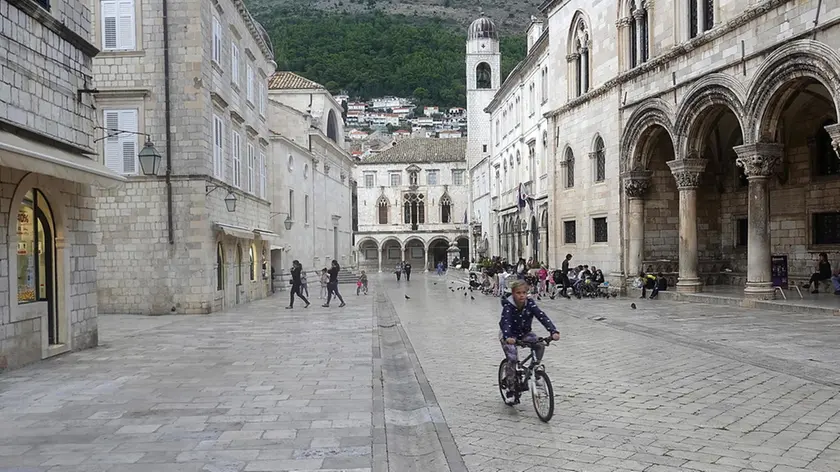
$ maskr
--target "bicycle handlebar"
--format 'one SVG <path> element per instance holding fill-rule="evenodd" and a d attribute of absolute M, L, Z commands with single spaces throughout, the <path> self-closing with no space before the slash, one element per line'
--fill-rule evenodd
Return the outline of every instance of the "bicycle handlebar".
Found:
<path fill-rule="evenodd" d="M 544 343 L 546 347 L 554 340 L 550 337 L 540 337 L 534 342 L 528 342 L 520 340 L 517 340 L 515 344 L 517 346 L 530 348 L 534 345 L 540 343 Z"/>

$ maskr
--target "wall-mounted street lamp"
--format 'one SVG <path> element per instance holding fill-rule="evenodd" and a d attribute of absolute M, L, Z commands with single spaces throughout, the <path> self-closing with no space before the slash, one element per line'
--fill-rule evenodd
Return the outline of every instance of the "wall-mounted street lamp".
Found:
<path fill-rule="evenodd" d="M 289 213 L 285 212 L 273 212 L 275 213 L 270 213 L 270 218 L 274 218 L 276 216 L 283 214 L 287 215 L 286 219 L 284 221 L 284 226 L 287 231 L 291 229 L 293 224 L 293 222 Z"/>
<path fill-rule="evenodd" d="M 161 155 L 154 146 L 149 134 L 137 132 L 96 126 L 94 129 L 100 129 L 106 131 L 105 136 L 94 141 L 95 142 L 122 134 L 126 134 L 141 135 L 146 137 L 146 141 L 138 156 L 142 173 L 147 176 L 152 176 L 157 175 L 161 160 Z"/>
<path fill-rule="evenodd" d="M 219 188 L 223 188 L 228 189 L 228 195 L 224 199 L 225 204 L 228 212 L 235 212 L 236 207 L 237 199 L 233 192 L 225 186 L 221 185 L 206 185 L 206 195 L 208 195 L 214 191 Z"/>

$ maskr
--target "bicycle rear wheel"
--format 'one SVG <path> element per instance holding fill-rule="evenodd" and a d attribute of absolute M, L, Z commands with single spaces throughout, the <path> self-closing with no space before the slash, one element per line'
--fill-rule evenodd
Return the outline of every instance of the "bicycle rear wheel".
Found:
<path fill-rule="evenodd" d="M 536 414 L 544 422 L 548 422 L 552 418 L 554 411 L 554 397 L 552 385 L 548 376 L 544 371 L 539 370 L 535 372 L 534 385 L 532 392 L 532 399 Z"/>
<path fill-rule="evenodd" d="M 507 395 L 510 390 L 508 388 L 505 384 L 506 368 L 507 360 L 502 360 L 499 366 L 498 377 L 498 384 L 501 396 L 503 401 L 506 405 L 511 406 L 514 404 L 514 397 L 509 398 Z"/>

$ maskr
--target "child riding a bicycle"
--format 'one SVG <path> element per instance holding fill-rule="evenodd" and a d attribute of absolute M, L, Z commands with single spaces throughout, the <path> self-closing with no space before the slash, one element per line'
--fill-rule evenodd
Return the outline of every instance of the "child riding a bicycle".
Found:
<path fill-rule="evenodd" d="M 505 377 L 509 385 L 515 378 L 515 370 L 518 360 L 517 341 L 522 341 L 528 343 L 534 343 L 534 350 L 537 360 L 541 360 L 545 349 L 544 344 L 536 343 L 538 336 L 530 329 L 535 316 L 551 335 L 553 340 L 559 340 L 559 332 L 551 320 L 536 304 L 534 300 L 528 297 L 529 287 L 524 280 L 516 280 L 509 283 L 511 295 L 502 299 L 502 311 L 499 325 L 501 329 L 500 334 L 500 339 L 507 362 Z"/>

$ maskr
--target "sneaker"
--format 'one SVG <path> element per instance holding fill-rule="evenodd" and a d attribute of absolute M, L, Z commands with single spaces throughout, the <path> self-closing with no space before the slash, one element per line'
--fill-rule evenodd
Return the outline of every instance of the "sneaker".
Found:
<path fill-rule="evenodd" d="M 293 306 L 288 306 L 286 307 L 284 308 L 286 309 L 293 309 Z"/>
<path fill-rule="evenodd" d="M 323 304 L 322 307 L 327 307 L 328 309 L 329 305 L 330 304 Z"/>
<path fill-rule="evenodd" d="M 345 303 L 341 303 L 339 306 L 339 308 L 347 306 L 346 305 Z"/>
<path fill-rule="evenodd" d="M 304 308 L 308 308 L 310 307 L 310 303 L 307 303 Z"/>

